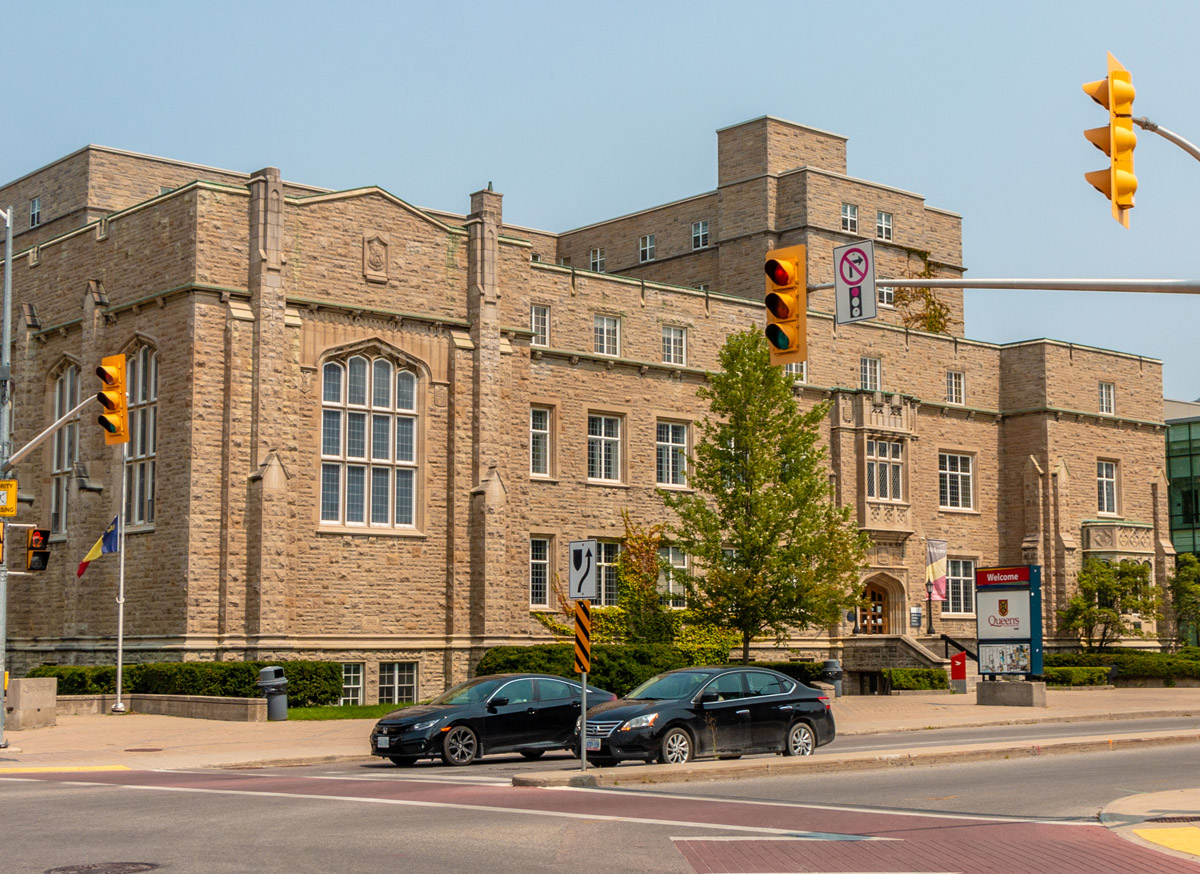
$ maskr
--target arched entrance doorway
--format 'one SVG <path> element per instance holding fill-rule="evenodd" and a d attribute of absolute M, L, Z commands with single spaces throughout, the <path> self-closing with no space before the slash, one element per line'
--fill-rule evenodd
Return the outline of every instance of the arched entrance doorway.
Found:
<path fill-rule="evenodd" d="M 860 633 L 869 634 L 886 634 L 890 633 L 888 616 L 889 612 L 888 595 L 885 589 L 877 583 L 873 582 L 867 585 L 864 595 L 866 606 L 859 608 L 859 627 Z"/>

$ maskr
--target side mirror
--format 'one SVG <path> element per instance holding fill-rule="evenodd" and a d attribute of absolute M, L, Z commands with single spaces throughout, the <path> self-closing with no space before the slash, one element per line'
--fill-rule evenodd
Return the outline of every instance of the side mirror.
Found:
<path fill-rule="evenodd" d="M 489 708 L 493 708 L 507 705 L 509 702 L 509 697 L 499 696 L 489 700 L 488 704 Z"/>
<path fill-rule="evenodd" d="M 698 703 L 703 704 L 715 702 L 719 700 L 719 694 L 713 691 L 706 691 L 697 698 Z"/>

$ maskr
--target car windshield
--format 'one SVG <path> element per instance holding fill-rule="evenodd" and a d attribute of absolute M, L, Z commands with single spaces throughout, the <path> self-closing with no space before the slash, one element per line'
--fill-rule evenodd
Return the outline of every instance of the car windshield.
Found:
<path fill-rule="evenodd" d="M 432 700 L 431 704 L 468 704 L 483 701 L 497 688 L 501 680 L 494 678 L 478 678 L 458 685 L 446 691 Z"/>
<path fill-rule="evenodd" d="M 684 671 L 665 674 L 651 678 L 630 692 L 626 698 L 638 700 L 681 699 L 691 698 L 709 678 L 708 674 Z"/>

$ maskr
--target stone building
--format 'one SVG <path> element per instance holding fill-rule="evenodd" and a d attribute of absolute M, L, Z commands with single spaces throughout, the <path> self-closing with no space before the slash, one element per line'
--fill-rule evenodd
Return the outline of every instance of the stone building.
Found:
<path fill-rule="evenodd" d="M 117 512 L 125 519 L 125 660 L 326 658 L 345 664 L 346 701 L 408 700 L 465 677 L 487 647 L 549 640 L 535 613 L 555 608 L 554 580 L 565 573 L 568 540 L 601 539 L 602 603 L 615 601 L 614 564 L 623 508 L 643 524 L 667 519 L 655 488 L 687 488 L 685 457 L 705 408 L 695 395 L 727 334 L 762 324 L 762 253 L 778 245 L 808 244 L 810 284 L 832 280 L 831 247 L 873 237 L 881 274 L 962 276 L 960 218 L 909 192 L 847 176 L 844 137 L 768 117 L 719 130 L 716 190 L 559 234 L 505 225 L 499 192 L 475 191 L 466 216 L 414 207 L 377 186 L 337 192 L 285 182 L 274 167 L 246 175 L 90 145 L 2 187 L 0 203 L 15 205 L 15 446 L 20 447 L 98 386 L 92 371 L 103 355 L 128 355 L 133 438 L 123 457 L 86 415 L 18 464 L 23 521 L 51 527 L 53 558 L 48 572 L 9 578 L 8 656 L 17 676 L 37 664 L 112 663 L 115 653 L 117 555 L 102 556 L 77 580 L 75 566 Z M 877 321 L 836 326 L 831 291 L 809 296 L 808 358 L 797 391 L 803 405 L 831 402 L 825 428 L 838 500 L 852 505 L 874 544 L 861 580 L 870 609 L 790 642 L 790 653 L 841 656 L 852 670 L 883 664 L 941 664 L 941 633 L 971 641 L 975 566 L 1043 564 L 1049 629 L 1084 555 L 1138 558 L 1162 577 L 1169 555 L 1160 361 L 1048 339 L 999 346 L 965 338 L 962 291 L 938 292 L 951 314 L 945 335 L 908 329 L 888 287 L 881 287 Z M 911 621 L 925 602 L 925 540 L 949 541 L 950 600 L 934 604 L 933 638 Z"/>

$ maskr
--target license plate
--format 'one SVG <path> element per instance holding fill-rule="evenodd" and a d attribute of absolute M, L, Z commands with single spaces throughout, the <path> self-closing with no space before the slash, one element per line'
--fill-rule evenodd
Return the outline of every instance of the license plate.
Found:
<path fill-rule="evenodd" d="M 378 749 L 383 749 L 388 748 L 389 744 L 389 738 L 385 736 L 381 736 L 376 738 L 376 744 Z"/>
<path fill-rule="evenodd" d="M 600 751 L 601 747 L 601 738 L 590 738 L 586 738 L 586 751 Z"/>

